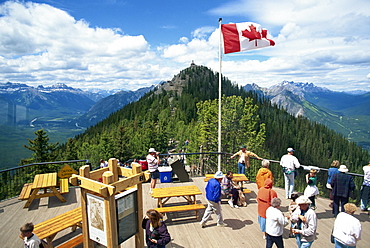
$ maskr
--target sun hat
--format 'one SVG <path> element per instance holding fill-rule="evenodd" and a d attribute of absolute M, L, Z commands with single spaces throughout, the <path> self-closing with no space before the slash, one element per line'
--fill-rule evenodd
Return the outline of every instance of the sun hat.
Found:
<path fill-rule="evenodd" d="M 303 196 L 299 196 L 296 200 L 295 202 L 299 205 L 300 204 L 310 204 L 312 203 L 310 199 L 306 196 L 302 195 Z"/>
<path fill-rule="evenodd" d="M 218 179 L 219 178 L 223 178 L 224 177 L 224 173 L 223 175 L 222 171 L 218 171 L 214 174 L 214 178 Z"/>
<path fill-rule="evenodd" d="M 340 165 L 339 169 L 338 170 L 338 171 L 343 172 L 348 172 L 348 167 L 347 169 L 346 165 Z"/>
<path fill-rule="evenodd" d="M 157 151 L 153 148 L 150 148 L 148 152 L 151 153 L 155 153 Z"/>
<path fill-rule="evenodd" d="M 293 152 L 296 151 L 292 148 L 287 148 L 287 151 L 289 152 Z"/>

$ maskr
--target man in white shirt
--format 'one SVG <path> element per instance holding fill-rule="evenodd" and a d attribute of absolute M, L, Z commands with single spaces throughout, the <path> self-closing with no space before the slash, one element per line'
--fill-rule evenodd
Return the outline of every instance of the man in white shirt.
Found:
<path fill-rule="evenodd" d="M 280 211 L 281 199 L 277 198 L 273 198 L 271 201 L 271 205 L 266 211 L 266 248 L 270 248 L 273 246 L 274 242 L 278 248 L 284 248 L 283 240 L 282 236 L 284 227 L 285 226 L 289 223 L 288 218 L 284 216 L 284 214 Z"/>
<path fill-rule="evenodd" d="M 293 154 L 295 150 L 292 148 L 288 148 L 287 150 L 288 154 L 283 155 L 280 161 L 280 165 L 283 167 L 285 183 L 286 198 L 289 200 L 294 191 L 294 186 L 295 170 L 300 167 L 300 164 L 298 160 Z"/>
<path fill-rule="evenodd" d="M 151 179 L 151 187 L 149 192 L 150 194 L 152 193 L 152 189 L 155 188 L 157 180 L 160 176 L 158 168 L 159 162 L 159 161 L 156 150 L 154 148 L 150 148 L 148 152 L 149 153 L 146 158 L 148 165 L 148 169 L 150 173 Z"/>

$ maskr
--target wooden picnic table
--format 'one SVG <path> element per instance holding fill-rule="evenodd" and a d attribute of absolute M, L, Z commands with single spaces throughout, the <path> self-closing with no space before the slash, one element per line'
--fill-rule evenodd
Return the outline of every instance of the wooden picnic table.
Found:
<path fill-rule="evenodd" d="M 72 228 L 72 232 L 76 230 L 77 226 L 81 227 L 82 217 L 82 209 L 83 208 L 79 207 L 72 210 L 57 216 L 35 225 L 33 232 L 41 239 L 46 239 L 49 248 L 54 247 L 52 242 L 56 235 L 61 231 L 70 227 Z"/>
<path fill-rule="evenodd" d="M 173 197 L 182 197 L 186 200 L 188 204 L 196 204 L 196 195 L 198 195 L 202 194 L 202 193 L 197 186 L 193 185 L 192 185 L 187 186 L 170 187 L 162 188 L 154 188 L 152 192 L 151 196 L 158 199 L 158 205 L 161 209 L 165 203 Z"/>
<path fill-rule="evenodd" d="M 28 186 L 30 188 L 29 197 L 27 196 L 23 199 L 27 199 L 27 201 L 24 207 L 24 208 L 28 208 L 30 206 L 34 199 L 36 199 L 46 197 L 55 196 L 62 202 L 66 202 L 66 200 L 57 189 L 58 184 L 57 179 L 57 173 L 55 172 L 53 173 L 39 174 L 35 175 L 34 182 Z M 42 192 L 39 191 L 42 190 Z"/>
<path fill-rule="evenodd" d="M 249 181 L 249 180 L 246 176 L 245 174 L 233 174 L 232 182 L 233 181 L 237 183 L 245 181 Z M 206 182 L 210 180 L 212 178 L 214 178 L 214 174 L 208 174 L 204 175 L 206 176 L 204 180 Z"/>

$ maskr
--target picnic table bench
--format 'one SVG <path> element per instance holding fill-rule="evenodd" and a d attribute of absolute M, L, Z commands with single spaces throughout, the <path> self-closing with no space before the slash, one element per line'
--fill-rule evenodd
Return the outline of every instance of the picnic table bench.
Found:
<path fill-rule="evenodd" d="M 154 188 L 152 193 L 152 197 L 158 199 L 158 206 L 156 209 L 158 212 L 163 213 L 173 212 L 186 211 L 194 210 L 197 218 L 198 218 L 198 210 L 205 209 L 205 206 L 202 204 L 196 204 L 196 195 L 202 194 L 198 187 L 194 185 L 190 185 L 188 186 L 167 187 L 163 188 Z M 174 206 L 168 206 L 164 207 L 164 203 L 165 205 L 172 197 L 183 197 L 188 204 L 184 205 Z"/>
<path fill-rule="evenodd" d="M 57 234 L 57 233 L 70 227 L 72 228 L 72 231 L 75 231 L 77 227 L 81 227 L 82 219 L 82 207 L 77 208 L 57 216 L 35 225 L 33 232 L 41 239 L 46 239 L 47 243 L 50 248 L 54 247 L 52 243 L 53 240 Z"/>
<path fill-rule="evenodd" d="M 32 183 L 25 183 L 18 198 L 20 200 L 27 200 L 26 204 L 25 204 L 24 208 L 28 208 L 31 204 L 33 200 L 45 197 L 55 196 L 62 202 L 66 202 L 65 198 L 60 194 L 68 193 L 69 189 L 68 179 L 60 179 L 59 183 L 58 185 L 57 178 L 57 173 L 48 173 L 44 174 L 39 174 L 35 175 L 34 182 Z M 55 187 L 59 186 L 59 190 Z"/>
<path fill-rule="evenodd" d="M 185 211 L 189 211 L 193 210 L 195 211 L 196 219 L 198 219 L 198 211 L 206 208 L 203 204 L 188 204 L 190 205 L 173 206 L 167 207 L 155 208 L 155 210 L 161 213 L 176 212 Z"/>

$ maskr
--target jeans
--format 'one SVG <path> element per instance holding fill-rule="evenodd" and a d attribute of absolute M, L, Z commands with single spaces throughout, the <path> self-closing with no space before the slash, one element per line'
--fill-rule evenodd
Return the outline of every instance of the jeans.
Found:
<path fill-rule="evenodd" d="M 335 248 L 356 248 L 356 246 L 348 246 L 338 241 L 336 240 L 338 239 L 334 239 L 335 243 Z"/>
<path fill-rule="evenodd" d="M 208 201 L 208 205 L 205 211 L 203 218 L 202 217 L 201 223 L 206 223 L 211 216 L 211 214 L 214 212 L 216 214 L 217 218 L 217 223 L 219 224 L 223 224 L 223 218 L 221 206 L 221 201 L 217 203 L 212 201 L 206 200 Z"/>
<path fill-rule="evenodd" d="M 300 233 L 298 236 L 296 233 L 296 242 L 298 246 L 298 248 L 310 248 L 313 242 L 314 241 L 308 242 L 303 242 L 301 241 L 301 237 Z"/>
<path fill-rule="evenodd" d="M 284 173 L 285 184 L 286 198 L 290 198 L 294 191 L 294 172 L 293 172 L 289 174 Z"/>
<path fill-rule="evenodd" d="M 266 248 L 272 248 L 274 243 L 276 244 L 277 248 L 284 248 L 283 240 L 282 235 L 280 236 L 272 236 L 268 234 L 266 234 Z"/>
<path fill-rule="evenodd" d="M 239 163 L 238 164 L 238 174 L 245 174 L 245 164 Z"/>
<path fill-rule="evenodd" d="M 361 210 L 370 210 L 370 205 L 369 207 L 370 201 L 370 186 L 363 185 L 361 188 Z"/>

